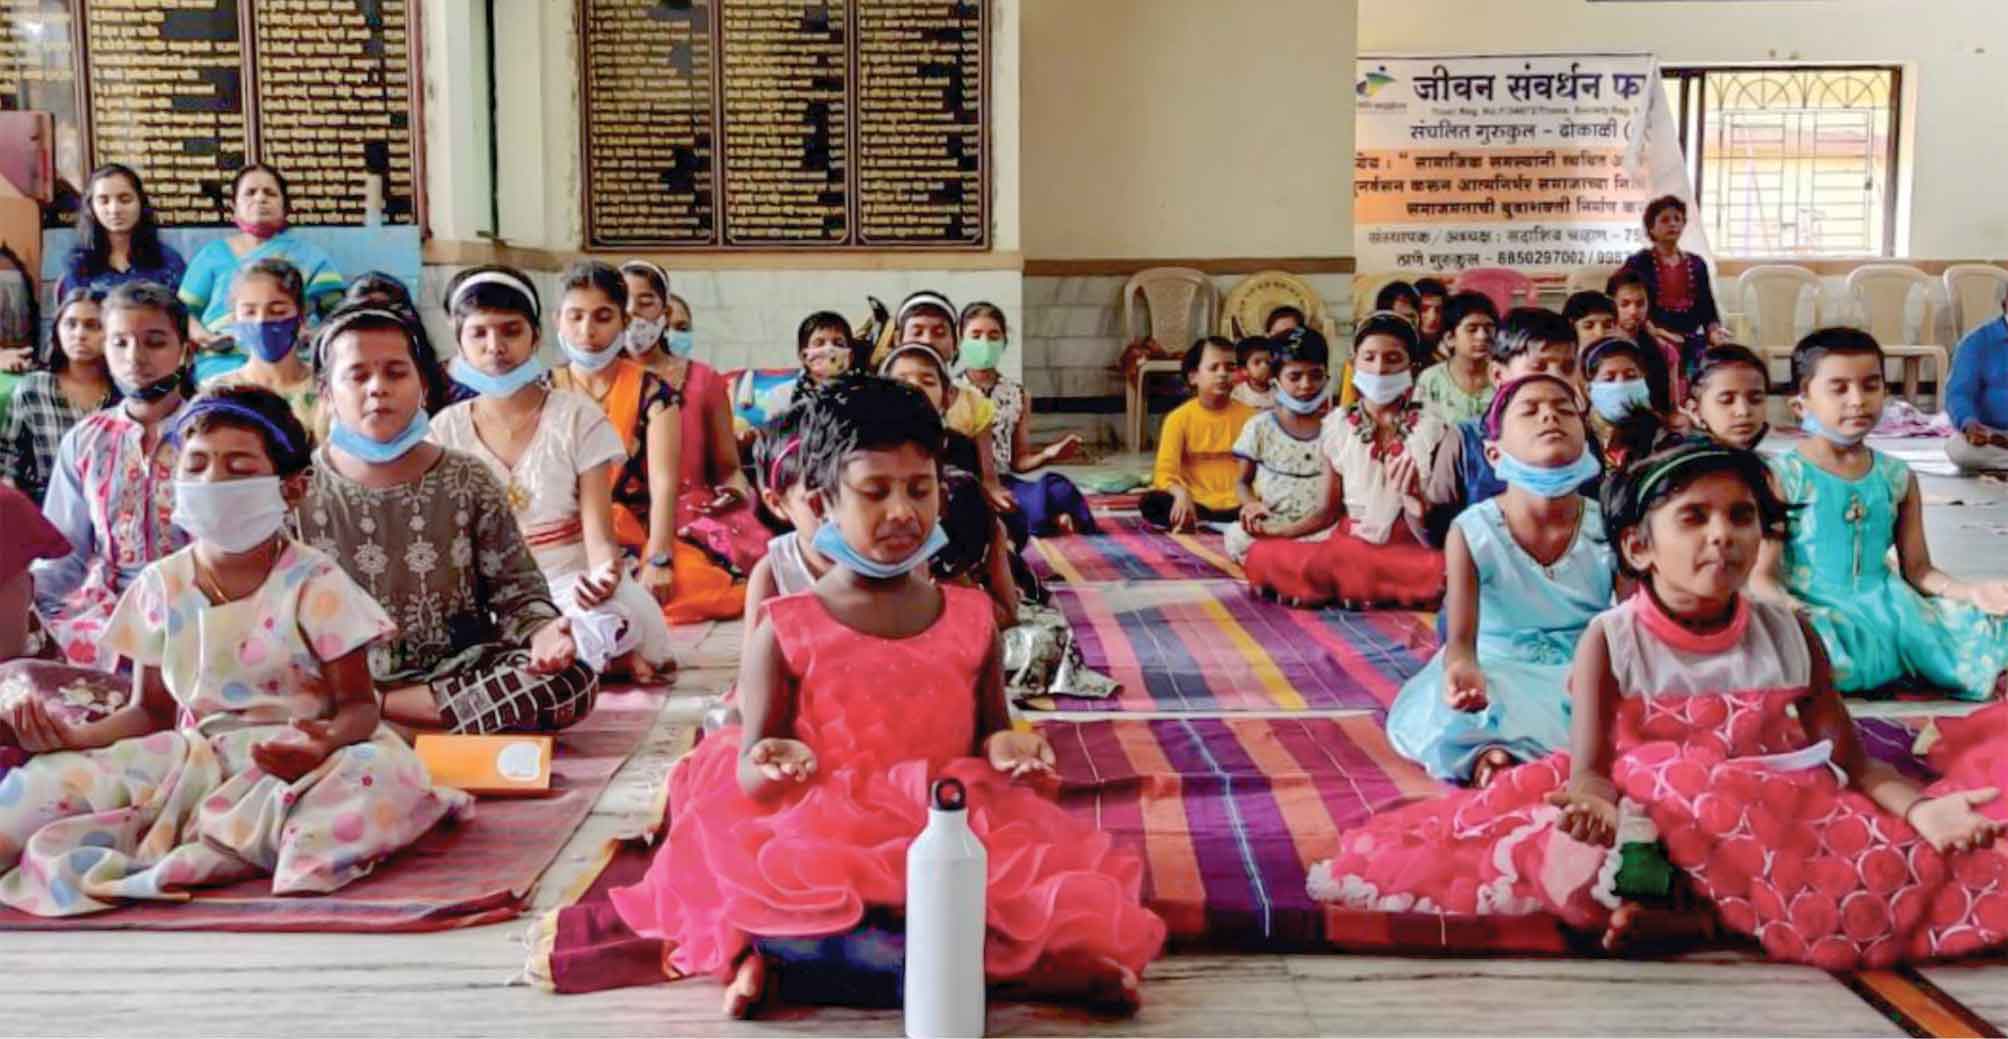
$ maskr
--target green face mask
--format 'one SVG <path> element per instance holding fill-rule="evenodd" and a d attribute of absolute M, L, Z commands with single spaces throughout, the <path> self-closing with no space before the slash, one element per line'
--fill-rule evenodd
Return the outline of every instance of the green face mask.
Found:
<path fill-rule="evenodd" d="M 960 342 L 958 361 L 965 370 L 992 370 L 996 369 L 1006 344 L 1001 340 L 966 338 Z"/>

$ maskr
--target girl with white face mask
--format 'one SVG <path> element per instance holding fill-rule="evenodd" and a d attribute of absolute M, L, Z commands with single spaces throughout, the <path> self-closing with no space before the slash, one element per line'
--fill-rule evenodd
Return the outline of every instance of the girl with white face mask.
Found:
<path fill-rule="evenodd" d="M 1447 429 L 1413 395 L 1412 357 L 1420 345 L 1415 325 L 1398 313 L 1376 312 L 1361 323 L 1355 334 L 1352 381 L 1360 399 L 1331 412 L 1324 421 L 1321 442 L 1326 486 L 1319 509 L 1297 526 L 1308 531 L 1338 525 L 1327 539 L 1316 543 L 1265 537 L 1249 549 L 1244 567 L 1252 589 L 1296 606 L 1316 607 L 1335 602 L 1358 605 L 1430 606 L 1442 597 L 1444 556 L 1423 543 L 1422 477 Z"/>
<path fill-rule="evenodd" d="M 6 719 L 26 751 L 79 751 L 36 757 L 9 777 L 14 794 L 0 808 L 0 870 L 17 866 L 0 901 L 36 915 L 67 916 L 104 910 L 127 898 L 178 898 L 186 888 L 270 872 L 274 893 L 329 892 L 367 873 L 377 861 L 410 844 L 444 816 L 470 808 L 467 794 L 430 785 L 414 752 L 383 722 L 367 661 L 370 648 L 396 631 L 382 607 L 326 555 L 285 535 L 287 511 L 304 494 L 311 441 L 285 401 L 263 388 L 232 388 L 197 400 L 177 421 L 182 448 L 175 473 L 175 522 L 193 536 L 192 544 L 150 565 L 124 594 L 104 631 L 103 645 L 135 667 L 134 697 L 110 715 L 93 721 L 62 721 L 29 697 Z M 118 807 L 130 815 L 109 834 L 63 822 L 67 817 Z M 122 792 L 135 784 L 158 792 L 127 804 Z M 174 834 L 177 844 L 162 850 L 154 838 Z M 79 771 L 92 794 L 77 797 Z"/>
<path fill-rule="evenodd" d="M 443 410 L 432 423 L 432 440 L 482 461 L 504 486 L 507 501 L 539 567 L 568 618 L 583 661 L 595 669 L 631 675 L 648 682 L 671 661 L 668 629 L 656 600 L 630 577 L 614 532 L 612 488 L 628 456 L 607 416 L 590 396 L 597 381 L 611 389 L 615 362 L 623 364 L 618 334 L 626 319 L 603 289 L 574 291 L 573 286 L 620 285 L 619 276 L 607 265 L 588 262 L 568 272 L 559 335 L 567 359 L 566 382 L 585 392 L 545 386 L 538 377 L 546 370 L 535 356 L 539 337 L 535 292 L 528 282 L 505 270 L 465 278 L 457 288 L 455 375 L 481 395 Z M 498 297 L 502 307 L 469 307 L 476 292 Z"/>

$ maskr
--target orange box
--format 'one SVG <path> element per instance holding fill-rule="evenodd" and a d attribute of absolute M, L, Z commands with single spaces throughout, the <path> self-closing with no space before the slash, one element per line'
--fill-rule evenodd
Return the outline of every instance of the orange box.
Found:
<path fill-rule="evenodd" d="M 426 733 L 416 736 L 415 751 L 426 766 L 434 783 L 488 796 L 539 795 L 549 791 L 554 741 L 549 735 L 479 735 Z"/>

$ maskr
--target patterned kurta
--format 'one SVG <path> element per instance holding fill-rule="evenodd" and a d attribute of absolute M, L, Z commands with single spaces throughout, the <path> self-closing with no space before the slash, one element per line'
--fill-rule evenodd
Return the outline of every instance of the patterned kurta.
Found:
<path fill-rule="evenodd" d="M 470 810 L 467 794 L 432 786 L 423 765 L 407 745 L 383 725 L 367 740 L 339 748 L 308 774 L 290 783 L 262 772 L 250 757 L 255 743 L 291 737 L 293 720 L 331 717 L 336 705 L 324 683 L 323 666 L 394 631 L 383 611 L 325 555 L 290 542 L 262 586 L 246 598 L 215 606 L 196 583 L 192 550 L 179 551 L 144 571 L 120 602 L 105 634 L 106 649 L 158 670 L 182 712 L 179 726 L 92 750 L 41 754 L 0 782 L 0 902 L 38 915 L 65 916 L 104 910 L 124 898 L 179 898 L 186 888 L 271 873 L 274 893 L 329 892 L 369 872 L 377 862 L 412 842 L 446 814 Z"/>
<path fill-rule="evenodd" d="M 33 569 L 38 611 L 68 663 L 108 670 L 116 665 L 116 656 L 100 652 L 99 639 L 120 595 L 147 565 L 188 543 L 186 535 L 170 521 L 174 503 L 173 478 L 179 443 L 164 431 L 172 430 L 184 406 L 161 423 L 162 433 L 149 456 L 142 448 L 144 427 L 119 407 L 97 412 L 80 421 L 61 441 L 43 511 L 74 547 L 68 558 L 38 562 Z"/>
<path fill-rule="evenodd" d="M 474 666 L 504 642 L 511 648 L 525 646 L 538 628 L 559 616 L 544 578 L 523 541 L 501 485 L 481 461 L 450 450 L 419 480 L 391 488 L 370 489 L 337 473 L 324 448 L 318 452 L 307 494 L 295 509 L 294 518 L 301 538 L 334 558 L 390 615 L 398 634 L 371 645 L 371 674 L 384 687 L 422 683 Z"/>

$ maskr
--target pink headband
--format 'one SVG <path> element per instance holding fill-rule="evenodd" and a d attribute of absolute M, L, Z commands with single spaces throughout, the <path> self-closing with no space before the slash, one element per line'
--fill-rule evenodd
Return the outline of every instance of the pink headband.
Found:
<path fill-rule="evenodd" d="M 778 490 L 780 486 L 780 471 L 783 463 L 801 447 L 801 438 L 797 436 L 791 436 L 777 453 L 769 466 L 767 484 L 770 489 Z"/>

